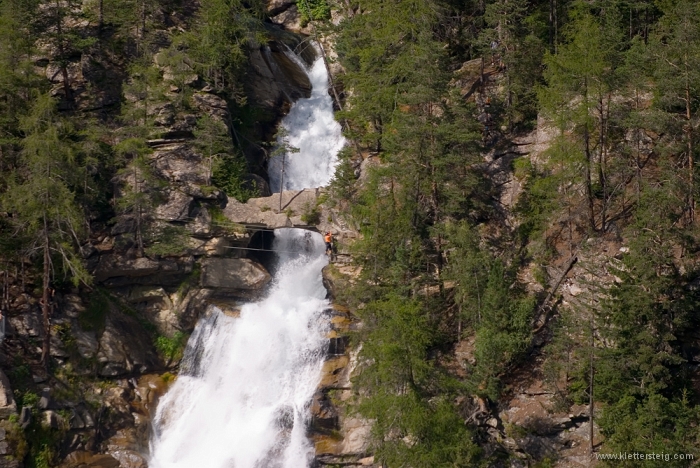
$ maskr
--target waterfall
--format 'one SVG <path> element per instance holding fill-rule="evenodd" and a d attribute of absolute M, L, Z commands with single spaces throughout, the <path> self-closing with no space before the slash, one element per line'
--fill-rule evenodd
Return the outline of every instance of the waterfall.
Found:
<path fill-rule="evenodd" d="M 312 86 L 311 96 L 296 102 L 282 121 L 281 126 L 287 135 L 279 138 L 279 144 L 286 143 L 300 151 L 274 157 L 270 161 L 268 167 L 271 188 L 274 193 L 282 190 L 296 190 L 324 186 L 330 182 L 338 162 L 337 155 L 345 144 L 340 125 L 334 118 L 333 101 L 328 92 L 329 86 L 329 77 L 323 59 L 319 57 L 307 72 Z M 291 55 L 300 67 L 306 67 L 296 56 Z M 284 187 L 281 186 L 284 178 Z M 282 172 L 284 164 L 284 177 Z"/>
<path fill-rule="evenodd" d="M 228 316 L 212 305 L 198 322 L 187 344 L 177 380 L 159 403 L 154 420 L 149 467 L 154 468 L 307 468 L 313 460 L 314 450 L 306 435 L 310 415 L 309 406 L 320 380 L 327 344 L 328 325 L 322 314 L 329 306 L 320 270 L 327 264 L 325 245 L 320 234 L 300 229 L 276 229 L 273 247 L 280 261 L 268 295 L 263 301 L 244 305 L 238 318 Z M 308 72 L 314 87 L 311 98 L 297 101 L 283 123 L 289 136 L 289 142 L 301 148 L 301 152 L 290 157 L 290 163 L 285 169 L 285 188 L 309 188 L 327 184 L 333 175 L 337 153 L 344 143 L 339 126 L 333 119 L 332 104 L 327 92 L 328 76 L 322 61 L 317 61 Z"/>

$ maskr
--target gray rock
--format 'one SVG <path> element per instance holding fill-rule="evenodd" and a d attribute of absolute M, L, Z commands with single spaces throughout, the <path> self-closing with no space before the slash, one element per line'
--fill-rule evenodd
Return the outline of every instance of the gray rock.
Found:
<path fill-rule="evenodd" d="M 194 329 L 196 322 L 200 315 L 205 310 L 210 299 L 214 291 L 207 289 L 192 289 L 187 294 L 180 305 L 179 324 L 180 329 L 190 331 Z"/>
<path fill-rule="evenodd" d="M 0 419 L 3 419 L 17 413 L 17 407 L 13 397 L 13 395 L 9 380 L 5 374 L 0 369 Z"/>
<path fill-rule="evenodd" d="M 132 450 L 120 450 L 114 450 L 109 453 L 114 458 L 119 461 L 120 465 L 119 464 L 120 468 L 149 468 L 146 459 L 140 454 Z"/>
<path fill-rule="evenodd" d="M 249 203 L 244 204 L 230 197 L 223 214 L 231 221 L 249 226 L 259 226 L 271 229 L 283 227 L 293 227 L 291 220 L 283 213 L 277 213 L 272 209 L 278 207 L 279 202 L 271 199 L 269 201 L 270 205 L 265 205 L 261 207 L 257 207 Z"/>
<path fill-rule="evenodd" d="M 151 275 L 159 271 L 161 267 L 160 262 L 145 257 L 133 259 L 129 259 L 119 256 L 111 254 L 111 255 L 102 256 L 95 272 L 95 280 L 102 281 L 112 277 L 123 276 L 132 276 L 136 277 L 141 276 Z"/>
<path fill-rule="evenodd" d="M 51 410 L 47 410 L 42 413 L 42 426 L 53 429 L 59 429 L 61 424 L 61 419 L 59 415 L 55 411 Z"/>
<path fill-rule="evenodd" d="M 209 212 L 206 208 L 202 206 L 197 211 L 194 221 L 191 226 L 192 232 L 193 234 L 201 236 L 205 236 L 211 234 L 211 224 L 212 220 L 211 216 Z"/>
<path fill-rule="evenodd" d="M 94 454 L 84 451 L 76 451 L 71 453 L 65 458 L 64 462 L 61 466 L 68 468 L 80 468 L 84 467 L 107 468 L 120 468 L 120 463 L 111 456 L 103 454 Z"/>
<path fill-rule="evenodd" d="M 297 6 L 295 5 L 282 11 L 271 18 L 272 22 L 281 26 L 290 31 L 298 32 L 302 32 L 301 21 L 301 17 Z"/>
<path fill-rule="evenodd" d="M 268 0 L 266 3 L 266 10 L 269 16 L 275 16 L 290 8 L 292 6 L 296 4 L 296 0 Z"/>
<path fill-rule="evenodd" d="M 97 354 L 97 360 L 100 365 L 99 374 L 106 377 L 114 377 L 135 372 L 142 373 L 160 367 L 158 357 L 155 351 L 150 337 L 141 324 L 134 318 L 123 313 L 112 306 L 106 319 L 105 329 L 99 341 L 99 350 Z"/>
<path fill-rule="evenodd" d="M 78 412 L 74 409 L 73 409 L 69 420 L 69 424 L 71 429 L 83 429 L 86 427 L 85 423 Z"/>
<path fill-rule="evenodd" d="M 18 423 L 22 429 L 26 429 L 31 423 L 32 417 L 31 407 L 30 407 L 24 406 L 26 407 L 23 407 L 20 414 Z"/>
<path fill-rule="evenodd" d="M 101 257 L 94 274 L 96 280 L 104 283 L 108 280 L 115 279 L 109 282 L 109 286 L 118 286 L 132 284 L 158 284 L 162 285 L 179 284 L 185 276 L 191 273 L 194 263 L 194 259 L 190 257 L 175 259 L 165 259 L 153 260 L 146 257 L 131 259 L 113 254 L 108 254 Z M 121 277 L 126 279 L 116 280 Z"/>
<path fill-rule="evenodd" d="M 228 121 L 229 111 L 227 102 L 222 98 L 210 93 L 202 92 L 197 92 L 192 97 L 195 104 L 199 109 L 210 115 L 218 117 L 224 121 Z"/>
<path fill-rule="evenodd" d="M 168 197 L 166 202 L 158 206 L 155 210 L 155 214 L 156 218 L 165 221 L 189 221 L 191 211 L 193 207 L 194 198 L 178 190 L 172 190 L 168 192 Z"/>
<path fill-rule="evenodd" d="M 38 337 L 43 335 L 43 330 L 41 314 L 37 309 L 32 308 L 21 314 L 16 316 L 8 317 L 7 321 L 9 324 L 11 329 L 10 331 L 21 336 Z"/>
<path fill-rule="evenodd" d="M 202 262 L 203 269 L 202 273 L 201 282 L 202 287 L 209 288 L 220 288 L 230 290 L 254 290 L 262 288 L 271 280 L 271 276 L 263 266 L 249 259 L 215 258 L 209 258 Z"/>
<path fill-rule="evenodd" d="M 208 171 L 201 155 L 193 150 L 191 146 L 187 144 L 171 144 L 158 147 L 150 157 L 153 162 L 154 168 L 159 176 L 167 180 L 172 184 L 177 184 L 208 185 Z"/>
<path fill-rule="evenodd" d="M 53 407 L 53 401 L 51 395 L 51 389 L 47 387 L 42 389 L 41 396 L 38 405 L 39 409 L 45 410 Z"/>
<path fill-rule="evenodd" d="M 129 301 L 134 304 L 138 304 L 139 308 L 147 316 L 148 320 L 156 326 L 159 333 L 168 336 L 172 336 L 179 328 L 178 324 L 177 309 L 171 298 L 163 288 L 156 286 L 135 286 L 129 290 L 128 295 Z"/>
<path fill-rule="evenodd" d="M 65 304 L 63 310 L 64 314 L 69 317 L 73 318 L 77 318 L 80 314 L 80 313 L 85 311 L 85 307 L 80 297 L 73 294 L 69 294 L 65 296 Z"/>
<path fill-rule="evenodd" d="M 76 343 L 78 351 L 83 358 L 88 359 L 94 356 L 98 349 L 98 342 L 94 331 L 85 331 L 76 326 L 72 327 L 72 334 Z"/>
<path fill-rule="evenodd" d="M 284 46 L 271 42 L 269 46 L 263 46 L 259 49 L 251 51 L 249 60 L 251 77 L 248 91 L 254 101 L 259 105 L 277 113 L 283 104 L 290 104 L 301 98 L 310 97 L 311 85 L 305 72 L 299 65 L 284 54 Z M 296 7 L 290 7 L 283 15 L 294 14 Z"/>

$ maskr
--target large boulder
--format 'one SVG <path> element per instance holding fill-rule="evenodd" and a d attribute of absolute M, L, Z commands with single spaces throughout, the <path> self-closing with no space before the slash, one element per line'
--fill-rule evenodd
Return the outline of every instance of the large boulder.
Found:
<path fill-rule="evenodd" d="M 271 276 L 263 266 L 249 259 L 221 258 L 208 258 L 201 263 L 203 267 L 201 281 L 202 288 L 213 288 L 229 290 L 256 290 L 261 288 L 271 281 Z"/>

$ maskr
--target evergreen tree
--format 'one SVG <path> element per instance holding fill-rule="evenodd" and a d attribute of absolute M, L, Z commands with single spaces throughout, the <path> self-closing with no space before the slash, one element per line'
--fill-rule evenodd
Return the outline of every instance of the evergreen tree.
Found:
<path fill-rule="evenodd" d="M 563 137 L 575 139 L 585 157 L 583 186 L 585 193 L 589 227 L 593 231 L 606 229 L 608 194 L 606 167 L 607 161 L 605 137 L 607 129 L 606 121 L 610 103 L 610 97 L 615 87 L 617 51 L 610 35 L 615 32 L 604 28 L 602 22 L 584 9 L 574 19 L 567 32 L 567 43 L 560 46 L 556 55 L 545 55 L 547 87 L 542 89 L 540 95 L 541 104 L 549 117 L 553 119 Z M 600 228 L 598 225 L 595 210 L 594 175 L 596 171 L 601 189 L 602 206 L 600 212 Z"/>
<path fill-rule="evenodd" d="M 680 185 L 684 194 L 688 219 L 694 223 L 697 191 L 695 161 L 698 150 L 697 146 L 700 98 L 700 25 L 696 19 L 700 13 L 700 5 L 693 1 L 683 0 L 676 3 L 665 12 L 651 38 L 649 46 L 649 52 L 653 58 L 653 76 L 655 80 L 655 106 L 662 111 L 662 131 L 665 135 L 659 147 L 669 156 L 677 158 L 686 170 L 686 175 L 681 180 Z"/>
<path fill-rule="evenodd" d="M 3 209 L 12 214 L 12 221 L 19 233 L 27 238 L 26 256 L 39 257 L 43 268 L 42 279 L 42 308 L 44 335 L 42 350 L 42 361 L 45 366 L 49 366 L 51 327 L 50 319 L 53 297 L 53 275 L 60 270 L 70 276 L 75 284 L 89 282 L 90 278 L 84 267 L 78 250 L 81 242 L 80 233 L 84 230 L 85 220 L 75 202 L 71 184 L 74 173 L 74 158 L 71 125 L 56 113 L 54 99 L 46 95 L 41 95 L 34 101 L 30 112 L 20 123 L 25 136 L 22 142 L 22 158 L 21 165 L 9 181 L 7 190 L 2 199 Z M 61 269 L 56 265 L 56 261 L 60 262 Z"/>

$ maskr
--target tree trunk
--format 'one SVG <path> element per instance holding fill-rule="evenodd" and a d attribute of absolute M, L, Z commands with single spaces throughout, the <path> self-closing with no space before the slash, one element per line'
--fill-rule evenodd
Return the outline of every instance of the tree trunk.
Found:
<path fill-rule="evenodd" d="M 98 9 L 98 30 L 101 32 L 103 28 L 104 20 L 104 0 L 99 0 Z"/>
<path fill-rule="evenodd" d="M 61 6 L 58 0 L 55 1 L 56 14 L 56 29 L 58 45 L 58 53 L 60 62 L 65 98 L 70 107 L 72 103 L 72 93 L 70 84 L 70 80 L 67 68 L 67 62 L 66 53 L 62 28 L 62 22 L 63 16 L 61 13 Z"/>
<path fill-rule="evenodd" d="M 136 208 L 136 227 L 137 255 L 139 257 L 144 257 L 144 245 L 142 231 L 142 210 L 140 192 L 141 188 L 140 188 L 138 179 L 139 177 L 138 172 L 134 164 L 134 190 L 137 195 Z"/>
<path fill-rule="evenodd" d="M 590 327 L 590 340 L 589 373 L 589 450 L 591 457 L 593 457 L 594 445 L 594 370 L 594 347 L 595 343 L 594 338 L 594 322 L 593 313 L 591 310 Z"/>
<path fill-rule="evenodd" d="M 687 78 L 687 71 L 686 73 L 685 95 L 686 111 L 686 133 L 688 156 L 688 176 L 689 182 L 688 193 L 689 215 L 691 225 L 695 222 L 695 208 L 694 185 L 694 157 L 693 153 L 694 149 L 693 141 L 691 105 L 690 84 Z"/>
<path fill-rule="evenodd" d="M 602 195 L 601 220 L 601 232 L 605 232 L 607 221 L 607 202 L 608 204 L 607 193 L 606 166 L 606 154 L 605 150 L 607 125 L 607 114 L 605 108 L 605 102 L 601 96 L 599 102 L 600 127 L 599 146 L 598 176 L 601 185 Z"/>
<path fill-rule="evenodd" d="M 281 178 L 280 187 L 279 206 L 279 210 L 281 213 L 282 209 L 282 200 L 284 188 L 285 163 L 286 154 L 284 152 L 282 155 L 282 161 Z"/>
<path fill-rule="evenodd" d="M 641 170 L 641 129 L 638 127 L 635 128 L 636 152 L 636 192 L 637 204 L 639 204 L 641 199 L 641 185 L 642 181 Z M 639 110 L 639 92 L 637 88 L 635 91 L 635 110 Z"/>
<path fill-rule="evenodd" d="M 586 162 L 585 168 L 586 188 L 586 193 L 588 208 L 588 215 L 590 227 L 592 231 L 596 231 L 593 194 L 592 190 L 591 169 L 592 158 L 590 148 L 590 138 L 588 124 L 586 124 L 584 130 L 584 138 Z"/>
<path fill-rule="evenodd" d="M 50 255 L 49 248 L 48 227 L 46 219 L 44 217 L 43 246 L 43 294 L 41 303 L 42 310 L 44 333 L 41 360 L 42 365 L 49 371 L 50 347 L 51 334 L 50 319 L 50 302 L 51 298 L 50 289 Z"/>
<path fill-rule="evenodd" d="M 554 0 L 549 0 L 549 29 L 548 33 L 549 35 L 549 39 L 550 53 L 555 53 L 554 48 L 554 25 L 555 11 L 554 13 L 555 5 Z"/>

